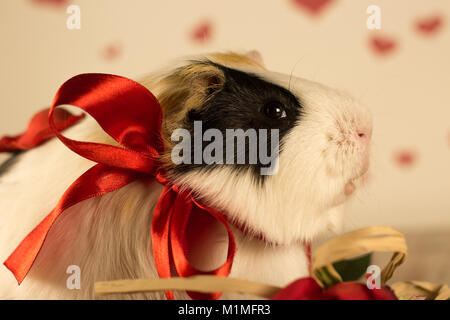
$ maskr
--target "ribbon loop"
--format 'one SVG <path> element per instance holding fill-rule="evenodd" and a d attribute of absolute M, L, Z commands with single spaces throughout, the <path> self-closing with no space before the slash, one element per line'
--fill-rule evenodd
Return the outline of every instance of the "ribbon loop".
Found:
<path fill-rule="evenodd" d="M 148 173 L 157 165 L 157 158 L 164 150 L 161 134 L 161 109 L 157 100 L 145 87 L 127 78 L 104 74 L 83 74 L 74 77 L 62 85 L 54 99 L 49 114 L 49 123 L 56 136 L 70 149 L 80 155 L 90 160 L 110 166 Z M 55 107 L 66 104 L 75 106 L 90 114 L 109 135 L 125 148 L 97 143 L 77 141 L 64 137 L 59 131 L 54 121 Z"/>

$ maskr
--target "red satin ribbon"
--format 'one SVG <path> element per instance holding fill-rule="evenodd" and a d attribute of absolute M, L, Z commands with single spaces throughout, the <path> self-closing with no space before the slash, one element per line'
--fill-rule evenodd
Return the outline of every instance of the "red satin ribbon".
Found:
<path fill-rule="evenodd" d="M 56 135 L 66 146 L 76 153 L 97 163 L 76 180 L 66 191 L 56 206 L 35 229 L 31 231 L 4 263 L 7 268 L 11 270 L 20 284 L 31 268 L 55 219 L 66 209 L 84 200 L 117 190 L 140 178 L 153 177 L 166 186 L 156 205 L 151 226 L 153 251 L 157 272 L 162 279 L 171 277 L 171 262 L 175 267 L 178 276 L 185 277 L 198 274 L 211 274 L 219 276 L 227 276 L 230 272 L 236 248 L 233 235 L 224 215 L 195 201 L 188 191 L 181 191 L 167 181 L 159 167 L 158 157 L 165 150 L 161 134 L 161 108 L 156 98 L 146 88 L 131 80 L 119 76 L 100 74 L 81 74 L 63 84 L 57 93 L 48 114 L 48 122 L 43 121 L 43 112 L 33 118 L 25 134 L 14 137 L 6 137 L 0 140 L 0 151 L 11 151 L 31 148 Z M 223 265 L 212 271 L 195 270 L 186 257 L 188 242 L 185 236 L 186 226 L 192 214 L 210 214 L 227 228 L 229 240 L 227 258 Z M 81 119 L 55 108 L 63 103 L 76 106 L 92 116 L 108 134 L 118 142 L 121 147 L 90 142 L 77 141 L 65 137 L 59 132 Z M 193 292 L 187 292 L 194 299 L 218 299 L 222 293 L 201 294 Z M 173 293 L 169 290 L 166 294 L 167 299 L 174 299 Z"/>
<path fill-rule="evenodd" d="M 48 124 L 48 109 L 39 112 L 32 118 L 25 133 L 15 136 L 6 136 L 0 139 L 0 152 L 12 152 L 14 151 L 30 149 L 46 141 L 55 136 Z M 75 124 L 84 117 L 84 115 L 76 116 L 71 115 L 70 113 L 63 109 L 56 109 L 54 115 L 54 122 L 59 131 L 61 131 Z"/>

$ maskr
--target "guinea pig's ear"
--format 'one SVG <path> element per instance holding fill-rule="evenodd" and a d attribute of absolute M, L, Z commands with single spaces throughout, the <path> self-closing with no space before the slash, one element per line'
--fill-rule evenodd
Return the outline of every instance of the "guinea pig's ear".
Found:
<path fill-rule="evenodd" d="M 265 67 L 264 62 L 262 56 L 260 52 L 256 50 L 250 50 L 252 51 L 248 51 L 245 55 L 252 60 L 256 62 L 262 66 Z"/>
<path fill-rule="evenodd" d="M 161 80 L 157 86 L 158 96 L 157 96 L 163 110 L 164 116 L 169 123 L 176 124 L 186 117 L 189 111 L 193 109 L 199 110 L 205 102 L 209 99 L 216 93 L 222 89 L 225 83 L 225 74 L 216 64 L 206 61 L 194 61 L 186 65 L 177 69 L 166 76 Z"/>
<path fill-rule="evenodd" d="M 207 67 L 201 66 L 196 72 L 192 73 L 191 78 L 191 84 L 190 82 L 192 93 L 195 95 L 199 95 L 208 98 L 218 91 L 219 91 L 223 88 L 225 81 L 225 77 L 223 72 L 215 66 L 211 65 Z"/>

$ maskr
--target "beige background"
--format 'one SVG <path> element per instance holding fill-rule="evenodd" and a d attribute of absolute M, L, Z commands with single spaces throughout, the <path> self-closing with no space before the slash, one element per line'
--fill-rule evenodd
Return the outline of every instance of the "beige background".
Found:
<path fill-rule="evenodd" d="M 223 1 L 201 0 L 178 1 L 110 0 L 88 0 L 68 1 L 81 7 L 81 30 L 67 30 L 65 4 L 58 6 L 45 3 L 53 0 L 0 0 L 0 135 L 20 132 L 34 112 L 49 104 L 59 85 L 73 75 L 86 72 L 106 72 L 136 78 L 178 56 L 215 50 L 260 50 L 269 68 L 322 82 L 346 90 L 371 108 L 375 125 L 371 176 L 368 187 L 358 194 L 352 205 L 347 222 L 348 229 L 374 224 L 390 225 L 410 234 L 413 240 L 422 244 L 427 235 L 440 234 L 442 240 L 415 253 L 418 262 L 422 253 L 438 250 L 441 261 L 448 262 L 450 236 L 450 24 L 450 1 L 443 0 L 335 0 L 317 16 L 293 4 L 294 0 L 233 0 Z M 369 38 L 374 32 L 366 29 L 366 8 L 372 4 L 380 5 L 382 12 L 382 29 L 377 33 L 396 40 L 396 48 L 384 56 L 377 55 L 369 45 Z M 442 27 L 435 33 L 426 36 L 415 29 L 416 19 L 437 15 L 442 17 Z M 203 43 L 194 42 L 189 34 L 202 20 L 212 23 L 211 38 Z M 409 149 L 417 159 L 409 166 L 399 166 L 394 159 L 395 152 Z M 118 52 L 115 57 L 104 58 L 108 45 Z M 438 279 L 448 279 L 448 271 Z"/>

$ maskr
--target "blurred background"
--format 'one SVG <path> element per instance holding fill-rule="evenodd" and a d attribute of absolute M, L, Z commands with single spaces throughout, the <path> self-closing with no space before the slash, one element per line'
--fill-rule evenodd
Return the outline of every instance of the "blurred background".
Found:
<path fill-rule="evenodd" d="M 311 79 L 349 92 L 373 111 L 374 127 L 371 172 L 366 188 L 358 193 L 351 204 L 346 223 L 347 230 L 369 225 L 391 225 L 406 234 L 410 251 L 409 258 L 396 274 L 395 278 L 450 283 L 450 2 L 446 0 L 256 0 L 238 1 L 191 0 L 187 1 L 109 0 L 0 0 L 0 135 L 18 133 L 23 130 L 32 114 L 50 104 L 54 94 L 63 82 L 74 75 L 87 72 L 113 73 L 136 79 L 180 56 L 222 50 L 259 50 L 268 69 Z M 370 16 L 366 8 L 377 4 L 381 13 L 381 29 L 370 31 L 366 24 Z M 75 11 L 67 12 L 69 5 L 77 5 L 80 12 L 80 29 L 71 29 L 66 25 Z"/>

